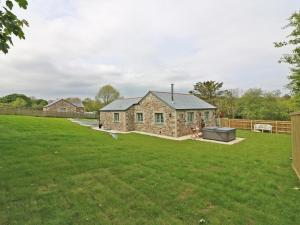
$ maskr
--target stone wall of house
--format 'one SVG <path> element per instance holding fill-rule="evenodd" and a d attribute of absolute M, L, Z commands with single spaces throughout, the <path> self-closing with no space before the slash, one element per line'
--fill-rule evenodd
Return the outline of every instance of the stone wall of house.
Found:
<path fill-rule="evenodd" d="M 104 129 L 112 130 L 127 131 L 126 122 L 126 112 L 120 111 L 122 112 L 100 112 L 100 124 L 102 124 Z M 114 122 L 114 113 L 119 113 L 119 122 Z"/>
<path fill-rule="evenodd" d="M 57 112 L 70 112 L 74 113 L 77 112 L 77 107 L 66 101 L 62 100 L 59 101 L 53 104 L 48 107 L 46 107 L 45 106 L 44 111 Z"/>
<path fill-rule="evenodd" d="M 150 93 L 137 105 L 133 106 L 134 110 L 133 121 L 134 119 L 134 130 L 157 134 L 162 135 L 172 136 L 176 136 L 176 111 L 160 100 L 152 94 Z M 155 123 L 155 113 L 163 113 L 164 117 L 164 123 L 160 124 Z M 136 113 L 143 113 L 143 123 L 138 123 L 136 120 Z"/>
<path fill-rule="evenodd" d="M 134 131 L 135 129 L 135 112 L 134 107 L 129 108 L 126 112 L 126 130 L 129 131 Z"/>
<path fill-rule="evenodd" d="M 84 113 L 84 108 L 82 107 L 76 107 L 76 112 L 79 113 Z"/>
<path fill-rule="evenodd" d="M 137 104 L 133 106 L 126 111 L 119 112 L 120 122 L 113 122 L 114 112 L 100 112 L 100 122 L 106 130 L 107 129 L 125 131 L 139 131 L 161 135 L 171 136 L 178 137 L 186 135 L 192 134 L 191 128 L 201 127 L 201 117 L 207 126 L 211 126 L 215 125 L 214 114 L 214 110 L 176 110 L 172 108 L 152 94 L 151 93 L 146 96 Z M 163 113 L 164 117 L 164 123 L 158 125 L 155 121 L 155 113 Z M 194 112 L 194 118 L 192 123 L 187 122 L 188 112 Z M 136 113 L 143 113 L 143 122 L 136 121 Z M 209 111 L 209 117 L 204 116 L 206 111 Z"/>
<path fill-rule="evenodd" d="M 177 125 L 177 135 L 178 137 L 191 134 L 192 133 L 191 128 L 195 128 L 197 127 L 201 128 L 201 120 L 202 118 L 206 126 L 215 126 L 214 110 L 178 110 L 176 111 Z M 188 122 L 188 112 L 194 112 L 194 118 L 192 123 L 190 122 Z M 205 118 L 205 112 L 208 111 L 209 113 L 209 117 L 207 118 Z"/>

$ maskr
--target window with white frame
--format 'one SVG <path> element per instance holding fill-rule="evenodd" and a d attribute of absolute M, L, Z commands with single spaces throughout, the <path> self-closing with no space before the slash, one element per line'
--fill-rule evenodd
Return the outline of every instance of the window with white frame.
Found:
<path fill-rule="evenodd" d="M 205 111 L 204 116 L 205 123 L 206 122 L 210 121 L 209 120 L 210 112 L 209 111 Z"/>
<path fill-rule="evenodd" d="M 119 114 L 120 113 L 114 113 L 113 121 L 115 122 L 119 122 L 120 121 Z"/>
<path fill-rule="evenodd" d="M 155 122 L 156 124 L 160 124 L 164 123 L 164 118 L 163 113 L 155 113 Z"/>
<path fill-rule="evenodd" d="M 136 122 L 139 123 L 143 123 L 143 113 L 136 113 Z"/>
<path fill-rule="evenodd" d="M 193 123 L 194 121 L 194 112 L 188 112 L 187 115 L 187 122 L 189 123 Z"/>

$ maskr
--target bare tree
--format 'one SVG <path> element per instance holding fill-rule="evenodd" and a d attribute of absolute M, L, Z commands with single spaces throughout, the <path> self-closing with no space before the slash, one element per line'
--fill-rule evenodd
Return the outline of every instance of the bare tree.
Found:
<path fill-rule="evenodd" d="M 106 86 L 101 87 L 96 96 L 96 100 L 100 101 L 105 105 L 109 104 L 110 103 L 116 99 L 120 97 L 120 93 L 114 87 L 110 85 L 104 85 Z"/>

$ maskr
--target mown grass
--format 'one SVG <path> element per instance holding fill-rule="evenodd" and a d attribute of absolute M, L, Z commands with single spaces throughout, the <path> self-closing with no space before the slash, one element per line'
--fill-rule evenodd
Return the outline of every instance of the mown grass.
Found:
<path fill-rule="evenodd" d="M 291 168 L 291 142 L 289 135 L 264 134 L 239 131 L 238 135 L 247 139 L 241 143 L 231 146 L 193 141 L 179 142 L 136 134 L 120 135 L 119 140 L 114 140 L 107 134 L 74 124 L 65 119 L 41 118 L 14 116 L 0 116 L 0 224 L 33 224 L 116 224 L 120 225 L 129 224 L 199 224 L 200 219 L 205 219 L 205 224 L 278 225 L 300 225 L 300 191 L 292 190 L 300 184 Z"/>

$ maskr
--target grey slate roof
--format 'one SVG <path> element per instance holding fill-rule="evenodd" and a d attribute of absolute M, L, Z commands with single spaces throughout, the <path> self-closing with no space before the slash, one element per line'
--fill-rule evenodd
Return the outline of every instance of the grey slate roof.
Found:
<path fill-rule="evenodd" d="M 192 109 L 216 109 L 216 107 L 202 100 L 195 96 L 190 94 L 186 94 L 174 93 L 174 102 L 172 102 L 171 95 L 171 93 L 167 92 L 149 91 L 144 97 L 151 93 L 171 107 L 177 110 Z M 135 104 L 137 104 L 144 98 L 139 97 L 137 98 L 132 98 L 118 99 L 100 109 L 100 111 L 124 111 L 128 109 Z"/>
<path fill-rule="evenodd" d="M 49 100 L 47 105 L 43 107 L 48 107 L 60 101 L 61 100 L 63 99 L 58 99 L 56 100 Z"/>
<path fill-rule="evenodd" d="M 101 111 L 122 111 L 126 110 L 132 106 L 132 105 L 137 104 L 142 98 L 140 97 L 136 97 L 138 98 L 130 98 L 118 99 L 109 104 L 104 107 L 99 110 Z"/>
<path fill-rule="evenodd" d="M 81 102 L 83 101 L 76 101 L 78 102 L 74 101 L 69 101 L 69 102 L 77 107 L 84 107 L 83 103 Z"/>
<path fill-rule="evenodd" d="M 167 92 L 165 92 L 149 91 L 156 96 L 164 102 L 173 108 L 177 110 L 184 109 L 216 109 L 216 107 L 195 96 L 191 94 L 188 94 L 174 93 L 174 102 L 172 102 L 171 93 Z"/>
<path fill-rule="evenodd" d="M 43 107 L 48 107 L 62 100 L 63 100 L 70 103 L 75 106 L 78 107 L 84 107 L 83 103 L 81 102 L 83 101 L 78 102 L 80 101 L 74 102 L 76 101 L 72 102 L 74 101 L 70 101 L 63 99 L 59 99 L 55 100 L 52 100 L 48 101 L 48 105 L 47 105 Z"/>

